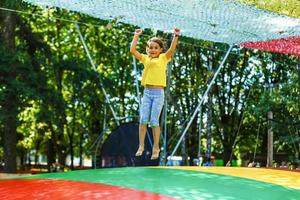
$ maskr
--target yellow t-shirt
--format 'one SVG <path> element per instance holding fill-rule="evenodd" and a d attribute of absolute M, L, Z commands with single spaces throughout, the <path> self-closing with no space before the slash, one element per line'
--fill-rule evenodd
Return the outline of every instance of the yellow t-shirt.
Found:
<path fill-rule="evenodd" d="M 140 61 L 144 66 L 141 83 L 143 86 L 150 85 L 161 86 L 165 87 L 166 85 L 166 76 L 167 66 L 168 62 L 172 59 L 167 59 L 166 55 L 165 53 L 161 53 L 158 58 L 152 58 L 147 55 L 143 54 L 142 53 L 142 57 Z"/>

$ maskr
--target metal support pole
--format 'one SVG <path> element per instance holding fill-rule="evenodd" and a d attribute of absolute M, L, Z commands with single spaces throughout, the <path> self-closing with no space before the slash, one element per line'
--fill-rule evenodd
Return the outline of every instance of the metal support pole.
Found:
<path fill-rule="evenodd" d="M 168 64 L 167 71 L 167 86 L 165 91 L 164 108 L 163 118 L 164 118 L 163 124 L 164 128 L 162 132 L 164 133 L 163 136 L 163 165 L 166 165 L 167 159 L 167 120 L 168 102 L 168 97 L 170 93 L 170 81 L 171 71 L 172 69 L 171 64 Z"/>
<path fill-rule="evenodd" d="M 271 106 L 269 106 L 269 110 L 267 114 L 268 122 L 268 135 L 267 152 L 267 167 L 272 167 L 273 161 L 273 138 L 273 129 L 272 124 L 273 118 L 273 114 Z M 271 65 L 270 73 L 268 77 L 268 88 L 270 93 L 270 97 L 272 95 L 272 91 L 274 86 L 274 84 L 272 84 L 272 75 L 274 68 L 273 68 L 275 65 L 273 61 L 273 65 Z"/>
<path fill-rule="evenodd" d="M 199 160 L 199 164 L 200 166 L 202 162 L 201 149 L 201 145 L 202 129 L 202 107 L 200 107 L 199 114 L 199 123 L 198 128 L 199 126 L 198 139 L 198 151 L 197 156 Z"/>
<path fill-rule="evenodd" d="M 269 126 L 268 131 L 268 141 L 267 158 L 267 167 L 272 167 L 273 159 L 273 131 L 272 127 L 273 113 L 274 112 L 270 111 L 268 113 L 268 119 L 269 123 L 268 121 Z"/>
<path fill-rule="evenodd" d="M 75 22 L 76 29 L 79 35 L 82 42 L 84 48 L 91 64 L 95 72 L 97 71 L 94 63 L 90 54 L 89 49 L 88 49 L 83 37 L 81 33 L 79 25 L 76 23 Z M 105 97 L 106 101 L 108 104 L 112 112 L 112 113 L 117 125 L 119 126 L 120 125 L 119 120 L 117 117 L 115 112 L 112 106 L 108 96 L 105 89 L 104 89 L 101 78 L 99 76 L 101 89 Z"/>
<path fill-rule="evenodd" d="M 196 115 L 200 109 L 201 106 L 204 101 L 204 100 L 207 96 L 211 88 L 214 83 L 215 80 L 224 64 L 228 57 L 233 47 L 233 45 L 230 45 L 230 46 L 220 65 L 216 72 L 215 73 L 204 94 L 203 94 L 201 99 L 194 112 L 191 118 L 183 132 L 170 157 L 171 160 L 184 137 L 193 121 Z"/>

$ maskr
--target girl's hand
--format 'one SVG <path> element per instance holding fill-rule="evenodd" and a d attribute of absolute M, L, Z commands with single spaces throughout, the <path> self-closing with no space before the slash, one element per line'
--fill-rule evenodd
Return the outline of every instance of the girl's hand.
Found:
<path fill-rule="evenodd" d="M 179 36 L 180 35 L 180 31 L 182 30 L 178 29 L 180 28 L 174 27 L 174 31 L 173 31 L 175 36 Z"/>
<path fill-rule="evenodd" d="M 141 29 L 136 29 L 134 34 L 138 36 L 140 36 L 142 34 L 143 30 Z"/>

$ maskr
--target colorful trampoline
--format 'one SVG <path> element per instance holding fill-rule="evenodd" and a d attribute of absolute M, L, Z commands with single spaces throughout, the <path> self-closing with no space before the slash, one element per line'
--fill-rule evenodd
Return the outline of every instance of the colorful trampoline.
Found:
<path fill-rule="evenodd" d="M 108 168 L 93 170 L 87 170 L 58 173 L 45 174 L 23 177 L 17 179 L 0 181 L 0 197 L 7 200 L 18 199 L 75 199 L 184 199 L 231 200 L 300 200 L 300 173 L 296 172 L 257 168 L 189 167 L 154 167 L 148 168 L 136 167 L 134 168 Z M 264 50 L 290 54 L 299 56 L 300 19 L 293 18 L 262 10 L 230 0 L 211 0 L 187 1 L 179 0 L 169 1 L 159 0 L 151 1 L 141 0 L 137 1 L 117 0 L 85 0 L 79 1 L 71 0 L 67 1 L 59 0 L 23 0 L 26 2 L 47 7 L 57 7 L 79 12 L 107 20 L 115 20 L 119 22 L 131 24 L 144 28 L 151 28 L 165 31 L 169 31 L 175 25 L 181 28 L 184 36 L 200 39 L 239 45 L 249 48 L 256 48 Z"/>
<path fill-rule="evenodd" d="M 278 170 L 255 168 L 198 167 L 136 167 L 134 168 L 108 168 L 93 170 L 85 170 L 60 173 L 53 173 L 29 176 L 11 180 L 0 180 L 0 194 L 2 198 L 7 200 L 18 199 L 73 199 L 143 199 L 189 199 L 234 200 L 300 200 L 300 173 L 296 172 Z"/>

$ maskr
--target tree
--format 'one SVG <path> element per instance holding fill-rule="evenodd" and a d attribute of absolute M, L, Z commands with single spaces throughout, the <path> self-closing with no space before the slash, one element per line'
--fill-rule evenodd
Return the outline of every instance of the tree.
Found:
<path fill-rule="evenodd" d="M 17 94 L 16 87 L 13 86 L 13 82 L 17 77 L 16 71 L 17 63 L 13 56 L 16 52 L 15 37 L 16 19 L 16 15 L 13 13 L 9 13 L 1 18 L 2 20 L 1 24 L 2 28 L 0 41 L 3 45 L 2 49 L 2 53 L 7 52 L 5 55 L 11 58 L 7 60 L 6 59 L 6 63 L 2 62 L 2 67 L 9 67 L 10 69 L 6 70 L 6 79 L 10 82 L 2 81 L 7 83 L 8 89 L 0 88 L 5 90 L 5 94 L 2 97 L 4 101 L 1 106 L 2 107 L 5 118 L 3 119 L 4 123 L 4 164 L 5 162 L 4 170 L 5 172 L 12 173 L 16 172 L 16 137 L 17 120 L 18 108 L 19 102 Z M 2 5 L 13 8 L 17 8 L 18 1 L 11 1 L 5 0 Z M 13 88 L 9 87 L 12 86 Z"/>

